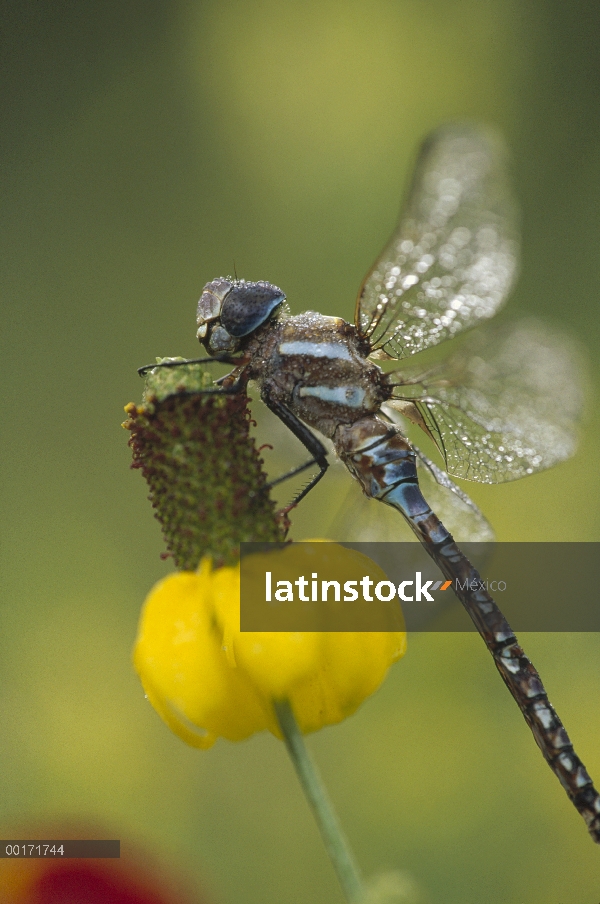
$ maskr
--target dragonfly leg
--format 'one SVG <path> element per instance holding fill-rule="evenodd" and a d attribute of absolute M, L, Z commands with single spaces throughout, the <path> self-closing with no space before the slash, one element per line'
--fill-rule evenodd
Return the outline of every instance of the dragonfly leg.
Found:
<path fill-rule="evenodd" d="M 137 369 L 138 374 L 143 377 L 150 371 L 156 368 L 172 368 L 192 364 L 219 363 L 236 364 L 237 362 L 229 356 L 226 355 L 222 356 L 206 357 L 200 358 L 164 361 L 146 365 Z"/>
<path fill-rule="evenodd" d="M 287 480 L 292 478 L 317 463 L 316 458 L 312 458 L 301 465 L 294 468 L 277 478 L 271 481 L 267 485 L 269 489 Z"/>
<path fill-rule="evenodd" d="M 177 395 L 235 395 L 244 391 L 247 382 L 240 375 L 227 385 L 220 385 L 212 386 L 201 389 L 196 389 L 189 391 L 180 391 L 172 394 Z M 229 373 L 227 377 L 232 376 Z M 217 382 L 222 383 L 222 381 Z"/>
<path fill-rule="evenodd" d="M 272 399 L 263 391 L 262 399 L 268 407 L 300 441 L 312 456 L 310 460 L 286 473 L 268 484 L 270 488 L 300 473 L 315 464 L 319 467 L 319 473 L 314 477 L 310 481 L 283 511 L 286 514 L 294 508 L 316 485 L 324 475 L 329 465 L 326 449 L 317 437 L 283 404 Z"/>

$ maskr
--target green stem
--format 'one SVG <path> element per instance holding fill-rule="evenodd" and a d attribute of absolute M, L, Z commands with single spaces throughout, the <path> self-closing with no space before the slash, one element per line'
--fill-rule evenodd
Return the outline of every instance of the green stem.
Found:
<path fill-rule="evenodd" d="M 309 755 L 289 702 L 285 701 L 274 702 L 274 707 L 287 749 L 306 797 L 311 807 L 324 843 L 337 875 L 345 897 L 349 904 L 357 904 L 365 899 L 365 891 L 356 864 L 319 774 Z"/>

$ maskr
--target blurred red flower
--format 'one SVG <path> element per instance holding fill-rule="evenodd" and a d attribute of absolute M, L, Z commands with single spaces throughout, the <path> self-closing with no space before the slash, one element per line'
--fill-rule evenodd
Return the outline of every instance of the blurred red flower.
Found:
<path fill-rule="evenodd" d="M 84 859 L 0 859 L 0 904 L 207 904 L 206 897 L 197 893 L 191 894 L 189 883 L 160 869 L 138 850 L 123 851 L 122 844 L 121 858 L 100 860 Z M 51 836 L 28 833 L 30 837 L 73 838 L 73 832 L 64 832 L 57 834 L 55 830 Z M 19 837 L 26 837 L 20 832 Z"/>

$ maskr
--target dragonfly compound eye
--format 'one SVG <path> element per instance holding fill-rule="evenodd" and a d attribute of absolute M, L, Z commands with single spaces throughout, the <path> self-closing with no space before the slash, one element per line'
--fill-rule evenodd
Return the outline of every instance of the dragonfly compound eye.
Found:
<path fill-rule="evenodd" d="M 221 324 L 230 335 L 237 338 L 245 337 L 253 332 L 267 321 L 273 312 L 285 299 L 285 295 L 278 287 L 266 282 L 249 282 L 241 281 L 234 284 L 223 302 L 221 313 Z"/>

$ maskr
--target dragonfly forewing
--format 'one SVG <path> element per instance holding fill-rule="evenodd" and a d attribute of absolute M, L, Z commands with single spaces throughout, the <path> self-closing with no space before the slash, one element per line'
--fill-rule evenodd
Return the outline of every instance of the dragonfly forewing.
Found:
<path fill-rule="evenodd" d="M 412 185 L 396 231 L 364 281 L 357 300 L 355 321 L 360 333 L 369 340 L 372 350 L 391 358 L 403 358 L 444 341 L 494 315 L 506 298 L 514 281 L 517 267 L 517 210 L 507 181 L 504 145 L 494 133 L 467 125 L 451 125 L 437 130 L 423 146 Z"/>

